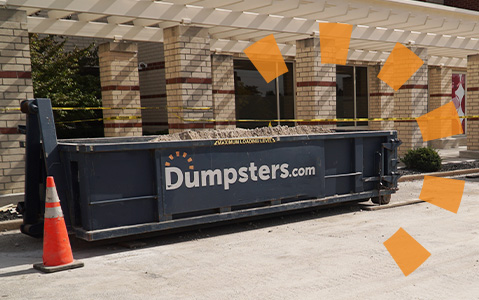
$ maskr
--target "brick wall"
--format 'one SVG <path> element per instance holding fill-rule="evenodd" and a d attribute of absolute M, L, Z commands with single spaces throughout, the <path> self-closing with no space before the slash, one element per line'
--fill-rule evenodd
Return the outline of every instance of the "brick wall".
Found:
<path fill-rule="evenodd" d="M 328 64 L 321 64 L 320 46 L 318 38 L 311 38 L 303 40 L 296 41 L 296 101 L 297 119 L 329 119 L 336 118 L 336 65 Z M 320 122 L 307 122 L 298 122 L 298 124 L 311 125 L 321 124 L 334 126 L 334 123 Z"/>
<path fill-rule="evenodd" d="M 180 25 L 164 29 L 164 47 L 167 101 L 169 109 L 168 120 L 170 134 L 171 133 L 182 131 L 186 129 L 198 129 L 213 128 L 215 123 L 203 121 L 213 119 L 213 103 L 211 69 L 210 40 L 207 28 Z M 193 108 L 206 107 L 211 108 L 206 110 Z"/>
<path fill-rule="evenodd" d="M 414 118 L 419 117 L 427 113 L 428 95 L 428 77 L 427 54 L 427 49 L 415 47 L 410 47 L 410 49 L 426 63 L 394 94 L 394 116 L 400 118 Z M 409 149 L 426 146 L 426 143 L 423 141 L 421 132 L 415 120 L 411 120 L 409 121 L 395 121 L 395 129 L 398 130 L 398 136 L 403 142 L 399 149 L 398 154 L 402 155 Z"/>
<path fill-rule="evenodd" d="M 141 119 L 136 117 L 141 117 L 140 102 L 140 98 L 138 72 L 137 45 L 132 43 L 118 43 L 111 42 L 100 45 L 99 50 L 100 74 L 102 93 L 102 102 L 104 107 L 109 107 L 128 108 L 126 109 L 115 109 L 103 110 L 105 137 L 121 136 L 142 136 Z M 112 119 L 108 120 L 108 118 L 114 118 L 119 116 L 129 116 L 133 118 L 124 120 Z"/>
<path fill-rule="evenodd" d="M 143 133 L 146 134 L 168 133 L 168 119 L 166 93 L 165 60 L 164 62 L 164 47 L 163 43 L 139 43 L 138 48 L 139 76 L 140 90 L 141 106 L 155 108 L 142 110 Z"/>
<path fill-rule="evenodd" d="M 479 115 L 479 55 L 469 55 L 468 58 L 467 81 L 467 114 L 476 116 Z M 467 126 L 467 147 L 468 151 L 479 151 L 479 120 L 475 119 L 469 119 Z"/>
<path fill-rule="evenodd" d="M 26 12 L 6 9 L 0 9 L 0 100 L 0 195 L 14 193 L 20 193 L 24 191 L 24 157 L 24 149 L 20 147 L 19 142 L 25 140 L 25 136 L 17 133 L 17 126 L 26 124 L 24 115 L 18 111 L 4 110 L 2 109 L 16 109 L 20 107 L 20 101 L 33 97 L 33 90 L 31 76 L 31 71 L 29 41 L 26 20 Z"/>
<path fill-rule="evenodd" d="M 212 82 L 213 96 L 214 118 L 216 120 L 214 128 L 221 129 L 236 128 L 236 124 L 234 120 L 236 119 L 235 100 L 234 77 L 234 71 L 233 56 L 229 55 L 218 55 L 214 54 L 212 57 Z"/>

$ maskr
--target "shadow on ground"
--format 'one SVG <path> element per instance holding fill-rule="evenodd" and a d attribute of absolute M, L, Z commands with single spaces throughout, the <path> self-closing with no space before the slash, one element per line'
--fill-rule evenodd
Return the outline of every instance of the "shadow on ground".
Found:
<path fill-rule="evenodd" d="M 358 203 L 345 203 L 337 205 L 324 207 L 319 209 L 309 209 L 260 217 L 244 219 L 199 226 L 177 229 L 164 232 L 147 234 L 92 242 L 87 242 L 70 236 L 74 257 L 79 260 L 99 256 L 128 251 L 140 248 L 154 247 L 178 243 L 253 230 L 261 229 L 306 221 L 319 218 L 324 218 L 361 211 Z M 22 265 L 31 265 L 42 261 L 42 239 L 36 239 L 25 235 L 17 231 L 0 234 L 0 277 L 13 276 L 38 272 L 30 268 L 23 270 L 6 273 L 2 273 L 2 269 Z"/>

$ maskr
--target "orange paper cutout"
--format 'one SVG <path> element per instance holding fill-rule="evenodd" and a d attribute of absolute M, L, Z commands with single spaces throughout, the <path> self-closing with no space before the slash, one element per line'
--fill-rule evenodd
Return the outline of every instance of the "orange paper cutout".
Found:
<path fill-rule="evenodd" d="M 457 111 L 453 102 L 450 102 L 416 119 L 421 131 L 424 141 L 428 141 L 438 139 L 455 135 L 464 133 L 462 127 Z"/>
<path fill-rule="evenodd" d="M 321 64 L 335 64 L 346 65 L 349 48 L 353 27 L 353 26 L 348 24 L 330 23 L 319 23 L 320 37 Z"/>
<path fill-rule="evenodd" d="M 413 272 L 428 259 L 431 254 L 420 244 L 401 227 L 396 233 L 383 243 L 386 248 L 397 264 L 405 276 L 409 275 Z"/>
<path fill-rule="evenodd" d="M 419 198 L 422 200 L 439 207 L 457 214 L 457 212 L 461 203 L 465 185 L 465 181 L 461 180 L 450 179 L 430 176 L 425 176 L 422 189 Z"/>
<path fill-rule="evenodd" d="M 275 79 L 279 76 L 283 74 L 288 72 L 288 70 L 281 53 L 279 48 L 273 35 L 272 34 L 253 44 L 244 50 L 244 52 L 248 57 L 253 64 L 263 77 L 267 83 L 268 83 Z"/>
<path fill-rule="evenodd" d="M 421 67 L 424 63 L 424 61 L 418 57 L 415 53 L 400 43 L 396 43 L 394 48 L 384 65 L 379 74 L 378 77 L 396 91 Z"/>

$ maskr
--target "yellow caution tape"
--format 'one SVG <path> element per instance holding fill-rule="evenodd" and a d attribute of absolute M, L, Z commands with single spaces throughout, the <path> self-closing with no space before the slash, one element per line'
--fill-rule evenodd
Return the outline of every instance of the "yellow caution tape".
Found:
<path fill-rule="evenodd" d="M 143 110 L 212 110 L 212 107 L 183 107 L 169 106 L 164 107 L 52 107 L 52 110 L 60 111 L 64 111 L 87 110 L 126 110 L 130 109 Z M 10 111 L 20 111 L 20 108 L 0 108 L 0 110 L 5 112 Z"/>
<path fill-rule="evenodd" d="M 210 110 L 214 108 L 210 107 L 179 107 L 168 106 L 164 107 L 54 107 L 51 109 L 61 111 L 86 110 L 126 110 L 130 109 L 143 110 L 198 110 Z"/>
<path fill-rule="evenodd" d="M 259 119 L 229 120 L 205 119 L 194 119 L 182 118 L 175 114 L 177 118 L 181 119 L 182 121 L 191 122 L 364 122 L 371 121 L 375 122 L 380 121 L 414 121 L 418 118 L 411 117 L 403 118 L 345 118 L 323 119 L 287 119 L 263 120 Z M 479 116 L 462 116 L 461 119 L 475 119 L 479 118 Z M 450 118 L 443 118 L 446 120 L 450 120 Z"/>
<path fill-rule="evenodd" d="M 88 122 L 92 122 L 110 120 L 129 120 L 140 119 L 143 117 L 139 116 L 116 116 L 114 117 L 99 118 L 91 119 L 78 120 L 68 121 L 56 122 L 56 124 L 79 123 Z"/>
<path fill-rule="evenodd" d="M 172 111 L 178 110 L 212 110 L 212 107 L 185 107 L 167 106 L 165 107 L 54 107 L 51 109 L 58 111 L 90 110 L 126 110 L 130 109 L 149 110 L 162 110 L 166 109 L 179 119 L 186 122 L 265 122 L 269 123 L 274 122 L 368 122 L 391 121 L 414 121 L 418 118 L 413 117 L 401 118 L 343 118 L 321 119 L 277 119 L 273 120 L 255 119 L 222 120 L 212 119 L 195 119 L 183 118 Z M 109 120 L 124 120 L 141 119 L 141 116 L 116 116 L 118 117 L 113 117 L 90 119 L 69 121 L 57 122 L 58 124 L 71 123 L 76 123 Z M 7 112 L 12 111 L 19 112 L 21 108 L 11 107 L 0 108 L 0 111 Z M 459 119 L 479 119 L 479 116 L 472 115 L 474 116 L 460 116 Z"/>

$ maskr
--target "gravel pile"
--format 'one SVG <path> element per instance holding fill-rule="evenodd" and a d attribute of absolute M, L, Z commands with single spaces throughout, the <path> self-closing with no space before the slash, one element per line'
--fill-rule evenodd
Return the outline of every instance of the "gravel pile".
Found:
<path fill-rule="evenodd" d="M 276 126 L 274 127 L 265 127 L 253 129 L 246 129 L 238 128 L 234 129 L 216 130 L 187 131 L 173 134 L 160 136 L 150 141 L 151 142 L 171 141 L 192 140 L 214 139 L 229 138 L 257 137 L 268 136 L 297 135 L 317 134 L 324 133 L 332 133 L 336 131 L 319 126 L 298 126 L 294 127 L 282 126 Z"/>
<path fill-rule="evenodd" d="M 11 204 L 6 206 L 0 207 L 0 221 L 12 220 L 21 218 L 22 217 L 16 210 L 16 206 L 13 204 Z"/>

